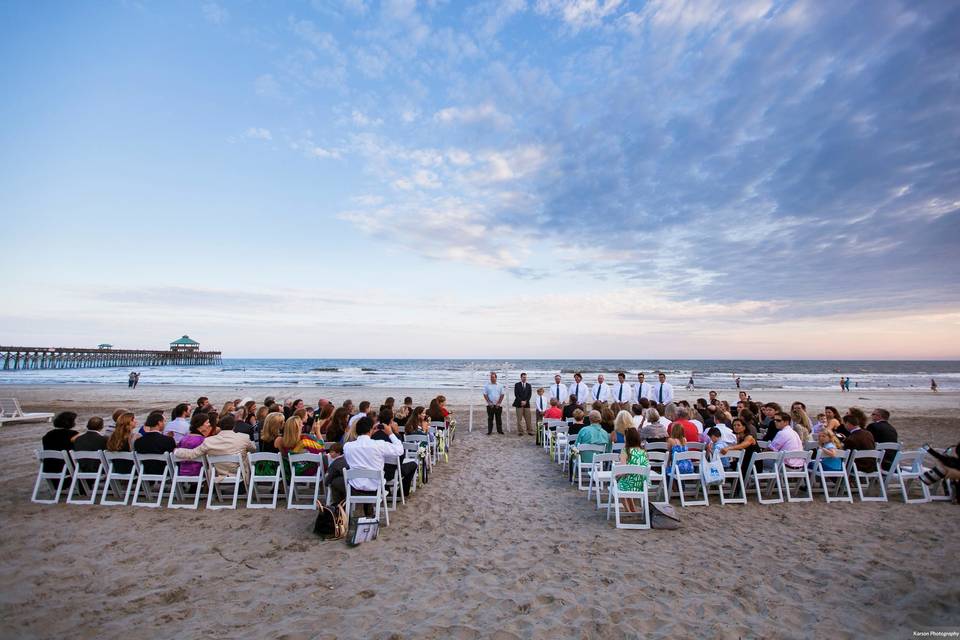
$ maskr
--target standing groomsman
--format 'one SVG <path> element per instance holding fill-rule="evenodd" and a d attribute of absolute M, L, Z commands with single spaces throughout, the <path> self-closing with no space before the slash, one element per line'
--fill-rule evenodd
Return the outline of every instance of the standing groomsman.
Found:
<path fill-rule="evenodd" d="M 641 398 L 646 398 L 649 400 L 653 400 L 651 383 L 645 382 L 645 375 L 642 371 L 637 374 L 638 382 L 635 388 L 635 402 L 638 404 Z"/>
<path fill-rule="evenodd" d="M 531 424 L 531 412 L 530 401 L 532 397 L 532 387 L 527 381 L 527 373 L 521 373 L 519 382 L 515 383 L 514 392 L 514 400 L 513 405 L 516 409 L 517 425 L 517 430 L 518 436 L 523 436 L 526 432 L 534 436 L 534 428 Z"/>
<path fill-rule="evenodd" d="M 591 397 L 593 401 L 607 402 L 610 401 L 610 390 L 604 381 L 604 377 L 602 374 L 598 376 L 597 381 L 592 390 Z"/>
<path fill-rule="evenodd" d="M 589 396 L 589 387 L 582 382 L 583 378 L 581 373 L 577 372 L 574 376 L 575 384 L 569 387 L 569 396 L 576 396 L 576 405 L 583 405 L 587 400 Z"/>
<path fill-rule="evenodd" d="M 537 388 L 537 395 L 533 402 L 536 413 L 536 418 L 537 422 L 541 422 L 543 415 L 550 406 L 549 401 L 550 397 L 544 394 L 545 390 L 543 387 Z"/>
<path fill-rule="evenodd" d="M 505 394 L 504 387 L 497 382 L 497 374 L 494 372 L 490 372 L 490 381 L 483 388 L 483 396 L 486 402 L 486 406 L 488 422 L 488 430 L 487 435 L 491 435 L 495 420 L 498 434 L 503 434 L 502 421 L 502 404 Z"/>
<path fill-rule="evenodd" d="M 568 391 L 566 385 L 561 382 L 561 377 L 558 373 L 554 379 L 554 383 L 548 387 L 549 398 L 556 399 L 559 406 L 563 406 L 566 402 L 568 398 Z"/>
<path fill-rule="evenodd" d="M 653 401 L 661 405 L 665 405 L 671 403 L 673 400 L 673 392 L 672 385 L 666 382 L 666 375 L 662 372 L 658 373 L 659 383 L 655 384 L 652 389 L 653 397 Z"/>
<path fill-rule="evenodd" d="M 619 403 L 631 403 L 633 391 L 631 384 L 625 382 L 625 373 L 620 371 L 617 375 L 618 379 L 618 383 L 613 386 L 611 396 L 613 401 Z"/>

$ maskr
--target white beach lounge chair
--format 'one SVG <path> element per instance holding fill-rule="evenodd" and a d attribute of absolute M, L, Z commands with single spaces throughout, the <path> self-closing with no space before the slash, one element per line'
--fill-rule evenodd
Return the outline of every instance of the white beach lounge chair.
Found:
<path fill-rule="evenodd" d="M 27 413 L 23 412 L 16 398 L 0 398 L 0 426 L 7 423 L 14 423 L 40 421 L 45 421 L 52 422 L 54 415 L 53 413 Z"/>

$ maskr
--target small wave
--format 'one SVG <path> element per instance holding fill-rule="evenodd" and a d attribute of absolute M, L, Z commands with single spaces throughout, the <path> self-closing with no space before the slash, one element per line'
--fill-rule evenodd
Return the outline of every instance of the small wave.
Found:
<path fill-rule="evenodd" d="M 317 368 L 313 368 L 307 371 L 320 372 L 339 372 L 339 368 L 333 367 L 319 367 Z"/>
<path fill-rule="evenodd" d="M 363 372 L 374 372 L 378 370 L 374 368 L 370 368 L 362 367 L 360 370 Z"/>

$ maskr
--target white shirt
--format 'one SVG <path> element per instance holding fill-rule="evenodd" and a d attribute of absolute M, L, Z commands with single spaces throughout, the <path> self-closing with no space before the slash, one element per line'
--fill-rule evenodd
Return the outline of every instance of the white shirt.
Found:
<path fill-rule="evenodd" d="M 626 382 L 622 383 L 619 382 L 613 385 L 611 396 L 612 400 L 621 403 L 631 403 L 633 400 L 633 389 L 631 384 Z"/>
<path fill-rule="evenodd" d="M 542 414 L 549 408 L 550 404 L 550 397 L 546 395 L 541 395 L 537 394 L 532 400 L 534 408 Z"/>
<path fill-rule="evenodd" d="M 565 384 L 553 382 L 547 389 L 549 398 L 556 398 L 560 406 L 564 405 L 569 397 L 569 393 Z"/>
<path fill-rule="evenodd" d="M 602 402 L 610 401 L 610 387 L 605 383 L 601 383 L 597 382 L 593 387 L 591 391 L 591 398 L 594 400 L 598 400 Z"/>
<path fill-rule="evenodd" d="M 363 417 L 365 417 L 366 413 L 362 412 L 358 413 L 351 417 L 348 423 L 348 429 L 354 427 L 357 422 Z"/>
<path fill-rule="evenodd" d="M 673 401 L 673 392 L 672 385 L 666 381 L 661 385 L 659 382 L 653 385 L 651 399 L 652 401 L 666 405 Z M 661 387 L 662 389 L 662 400 L 660 396 Z"/>
<path fill-rule="evenodd" d="M 634 402 L 638 403 L 641 398 L 652 399 L 652 386 L 647 382 L 642 383 L 638 382 L 634 388 L 635 394 L 636 394 L 633 398 Z"/>
<path fill-rule="evenodd" d="M 164 428 L 164 433 L 172 432 L 174 441 L 178 446 L 183 437 L 189 434 L 190 421 L 181 417 L 178 418 L 167 423 Z"/>
<path fill-rule="evenodd" d="M 495 405 L 504 397 L 504 388 L 502 384 L 489 382 L 483 388 L 484 394 L 490 403 Z"/>
<path fill-rule="evenodd" d="M 581 404 L 585 403 L 588 397 L 589 390 L 589 386 L 581 381 L 570 386 L 568 390 L 568 396 L 573 395 L 577 395 L 577 404 Z"/>
<path fill-rule="evenodd" d="M 347 464 L 350 469 L 365 469 L 382 471 L 384 467 L 384 456 L 402 456 L 405 450 L 402 442 L 393 433 L 389 436 L 390 442 L 379 440 L 372 440 L 368 434 L 357 436 L 357 440 L 347 443 L 343 447 L 343 452 Z M 367 478 L 352 479 L 350 483 L 353 488 L 365 491 L 377 491 L 379 487 L 377 481 Z"/>

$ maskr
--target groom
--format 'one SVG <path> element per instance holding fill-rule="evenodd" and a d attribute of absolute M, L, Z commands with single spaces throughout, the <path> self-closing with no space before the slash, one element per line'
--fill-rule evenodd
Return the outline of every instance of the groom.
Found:
<path fill-rule="evenodd" d="M 518 436 L 522 436 L 526 433 L 534 435 L 534 428 L 531 424 L 531 410 L 530 403 L 532 396 L 532 387 L 527 381 L 527 373 L 521 373 L 519 382 L 515 383 L 514 392 L 514 400 L 513 405 L 516 410 L 516 420 Z"/>

